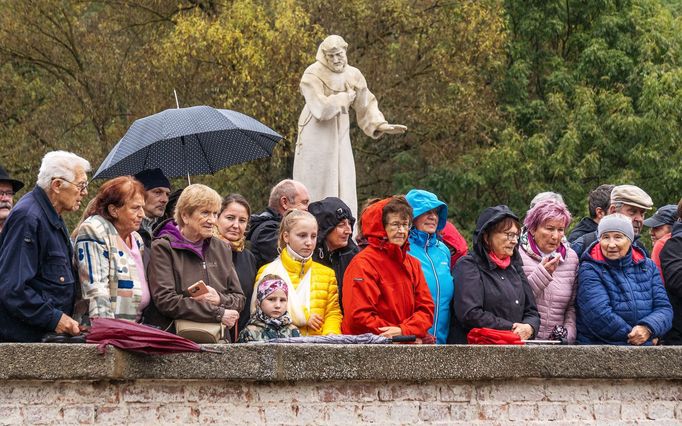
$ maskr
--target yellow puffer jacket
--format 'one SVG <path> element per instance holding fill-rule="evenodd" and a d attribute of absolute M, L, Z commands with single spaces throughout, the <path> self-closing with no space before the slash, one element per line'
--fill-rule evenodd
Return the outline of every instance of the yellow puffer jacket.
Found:
<path fill-rule="evenodd" d="M 294 288 L 297 288 L 302 277 L 312 268 L 310 296 L 310 311 L 321 316 L 324 320 L 321 330 L 317 331 L 307 327 L 299 327 L 302 336 L 315 335 L 339 334 L 342 317 L 338 301 L 338 289 L 334 271 L 327 267 L 310 259 L 303 264 L 293 259 L 284 249 L 280 255 L 283 264 L 288 273 Z M 257 291 L 256 287 L 269 263 L 259 269 L 254 286 L 252 312 L 255 312 L 255 304 Z"/>

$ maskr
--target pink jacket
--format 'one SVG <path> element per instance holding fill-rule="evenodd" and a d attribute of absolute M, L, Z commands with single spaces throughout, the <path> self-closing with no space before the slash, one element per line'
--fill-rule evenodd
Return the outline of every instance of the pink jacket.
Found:
<path fill-rule="evenodd" d="M 541 321 L 539 330 L 536 336 L 537 339 L 548 339 L 555 325 L 563 325 L 568 331 L 567 341 L 574 344 L 576 337 L 576 325 L 575 302 L 577 287 L 577 276 L 579 261 L 576 252 L 565 244 L 566 252 L 566 258 L 561 260 L 552 276 L 540 264 L 541 260 L 540 256 L 531 251 L 529 247 L 520 247 L 519 251 L 523 261 L 523 269 L 535 297 Z"/>

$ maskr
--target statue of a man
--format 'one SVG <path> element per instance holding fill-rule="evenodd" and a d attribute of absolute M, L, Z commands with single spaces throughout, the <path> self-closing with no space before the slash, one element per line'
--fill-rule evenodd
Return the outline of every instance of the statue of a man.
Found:
<path fill-rule="evenodd" d="M 300 89 L 306 101 L 298 122 L 298 135 L 295 152 L 293 178 L 305 184 L 309 191 L 311 201 L 317 201 L 329 196 L 341 198 L 351 209 L 357 218 L 356 172 L 349 133 L 349 117 L 350 105 L 355 111 L 358 125 L 368 136 L 377 139 L 384 134 L 402 134 L 407 130 L 407 126 L 389 124 L 379 109 L 376 98 L 369 90 L 365 79 L 358 69 L 347 64 L 346 52 L 347 44 L 341 36 L 331 35 L 320 44 L 316 57 L 316 61 L 305 70 L 300 83 Z"/>

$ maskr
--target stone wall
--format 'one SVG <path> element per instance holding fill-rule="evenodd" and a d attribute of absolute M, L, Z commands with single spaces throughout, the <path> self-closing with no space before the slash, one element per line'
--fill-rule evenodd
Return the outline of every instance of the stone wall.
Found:
<path fill-rule="evenodd" d="M 392 424 L 434 423 L 449 424 L 567 423 L 578 424 L 682 424 L 682 350 L 671 348 L 558 347 L 314 346 L 236 345 L 221 348 L 222 353 L 179 354 L 159 357 L 141 356 L 113 350 L 102 356 L 91 345 L 36 345 L 0 344 L 0 423 L 121 424 L 187 424 L 198 423 L 239 424 L 348 424 L 369 423 Z"/>

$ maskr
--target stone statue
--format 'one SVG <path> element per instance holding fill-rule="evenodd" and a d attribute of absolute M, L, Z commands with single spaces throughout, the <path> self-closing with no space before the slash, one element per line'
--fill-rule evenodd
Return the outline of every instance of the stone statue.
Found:
<path fill-rule="evenodd" d="M 384 134 L 401 134 L 408 130 L 406 126 L 388 123 L 379 109 L 375 96 L 369 91 L 365 78 L 358 69 L 347 64 L 346 52 L 347 44 L 341 36 L 331 35 L 320 44 L 316 57 L 316 61 L 305 70 L 300 83 L 300 89 L 306 101 L 298 122 L 298 135 L 295 152 L 293 178 L 303 183 L 308 188 L 311 202 L 330 196 L 341 198 L 351 209 L 356 218 L 357 216 L 356 172 L 349 133 L 349 114 L 351 105 L 355 111 L 358 125 L 368 136 L 377 139 Z"/>

